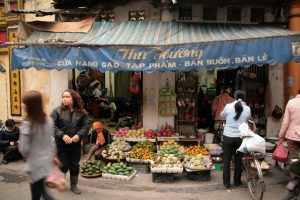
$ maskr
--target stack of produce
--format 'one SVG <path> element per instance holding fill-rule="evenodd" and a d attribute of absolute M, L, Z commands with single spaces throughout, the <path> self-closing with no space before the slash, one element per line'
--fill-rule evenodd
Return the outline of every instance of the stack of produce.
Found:
<path fill-rule="evenodd" d="M 200 146 L 191 146 L 189 147 L 184 150 L 184 154 L 190 156 L 204 155 L 208 155 L 209 154 L 208 150 L 204 147 Z"/>
<path fill-rule="evenodd" d="M 131 150 L 131 148 L 130 144 L 121 139 L 117 139 L 117 140 L 113 142 L 109 145 L 109 149 L 116 149 L 122 151 L 127 151 Z"/>
<path fill-rule="evenodd" d="M 210 156 L 196 155 L 198 156 L 187 156 L 185 157 L 183 162 L 184 166 L 185 167 L 189 169 L 198 170 L 210 170 L 212 167 L 213 165 Z"/>
<path fill-rule="evenodd" d="M 132 127 L 134 124 L 135 123 L 133 118 L 131 117 L 123 117 L 125 118 L 121 119 L 120 123 L 117 125 L 120 127 Z"/>
<path fill-rule="evenodd" d="M 146 135 L 144 135 L 146 139 L 155 139 L 156 138 L 156 134 L 152 129 L 148 129 L 145 134 Z"/>
<path fill-rule="evenodd" d="M 124 138 L 126 135 L 129 129 L 130 128 L 127 127 L 119 129 L 117 132 L 115 132 L 114 136 L 118 138 Z"/>
<path fill-rule="evenodd" d="M 103 168 L 103 173 L 108 174 L 117 175 L 126 176 L 130 176 L 134 171 L 133 167 L 128 166 L 127 164 L 122 162 L 118 163 L 115 163 L 111 164 L 110 162 L 105 166 Z"/>
<path fill-rule="evenodd" d="M 147 141 L 143 141 L 139 142 L 132 147 L 135 149 L 148 149 L 152 151 L 154 151 L 156 147 L 155 146 L 152 142 L 145 140 Z"/>
<path fill-rule="evenodd" d="M 163 143 L 160 147 L 160 150 L 162 150 L 171 146 L 173 146 L 179 149 L 181 148 L 179 144 L 173 140 L 169 140 L 164 142 Z"/>
<path fill-rule="evenodd" d="M 154 162 L 151 166 L 151 171 L 154 173 L 180 173 L 183 171 L 183 167 L 181 162 L 179 158 L 173 155 L 163 155 L 165 156 L 160 156 L 156 158 Z"/>
<path fill-rule="evenodd" d="M 170 155 L 168 154 L 174 155 L 174 156 L 179 158 L 183 158 L 183 148 L 174 141 L 172 140 L 168 141 L 165 141 L 161 147 L 160 145 L 160 149 L 158 153 L 156 154 L 159 156 L 166 155 Z"/>
<path fill-rule="evenodd" d="M 164 126 L 162 126 L 157 134 L 158 137 L 172 137 L 174 132 L 173 129 L 173 127 L 171 125 L 167 124 Z"/>
<path fill-rule="evenodd" d="M 124 155 L 123 151 L 113 148 L 108 148 L 107 150 L 103 150 L 102 152 L 102 156 L 107 159 L 112 160 L 118 160 L 126 158 L 125 157 L 125 153 Z"/>
<path fill-rule="evenodd" d="M 131 160 L 130 159 L 139 160 L 144 160 L 148 161 L 149 160 L 153 160 L 153 156 L 151 150 L 149 149 L 136 149 L 132 151 L 128 156 L 128 158 L 130 158 L 128 161 L 133 161 Z"/>
<path fill-rule="evenodd" d="M 101 174 L 103 169 L 103 165 L 98 161 L 86 161 L 88 162 L 84 162 L 80 167 L 80 171 L 81 175 L 89 175 L 87 176 L 99 175 Z"/>
<path fill-rule="evenodd" d="M 128 138 L 143 138 L 143 137 L 145 133 L 145 129 L 143 128 L 141 128 L 136 130 L 134 129 L 129 129 L 125 137 Z"/>

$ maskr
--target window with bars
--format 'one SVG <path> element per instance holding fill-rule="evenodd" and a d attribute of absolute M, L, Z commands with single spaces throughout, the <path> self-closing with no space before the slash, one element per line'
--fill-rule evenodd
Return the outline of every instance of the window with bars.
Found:
<path fill-rule="evenodd" d="M 114 21 L 114 13 L 111 11 L 107 12 L 102 12 L 99 16 L 99 21 L 103 21 L 101 22 L 106 21 Z"/>
<path fill-rule="evenodd" d="M 228 7 L 227 10 L 227 20 L 230 21 L 241 21 L 241 7 Z"/>
<path fill-rule="evenodd" d="M 7 11 L 14 10 L 18 9 L 18 1 L 16 0 L 7 0 Z"/>
<path fill-rule="evenodd" d="M 129 21 L 144 21 L 145 19 L 145 10 L 137 10 L 133 11 L 129 11 Z"/>
<path fill-rule="evenodd" d="M 4 2 L 4 13 L 7 13 L 11 10 L 23 9 L 23 0 L 4 0 L 1 2 Z M 18 15 L 14 14 L 15 15 L 10 14 L 6 16 L 6 20 L 10 21 L 14 21 L 19 19 Z"/>
<path fill-rule="evenodd" d="M 185 8 L 180 8 L 179 11 L 179 20 L 192 20 L 192 7 L 183 7 Z"/>
<path fill-rule="evenodd" d="M 217 20 L 217 7 L 215 6 L 205 6 L 204 4 L 203 11 L 203 20 Z"/>
<path fill-rule="evenodd" d="M 251 22 L 264 22 L 265 14 L 265 8 L 253 7 L 251 9 Z"/>

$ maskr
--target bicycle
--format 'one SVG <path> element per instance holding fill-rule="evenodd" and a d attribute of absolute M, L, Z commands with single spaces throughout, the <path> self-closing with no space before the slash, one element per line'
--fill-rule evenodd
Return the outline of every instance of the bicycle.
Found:
<path fill-rule="evenodd" d="M 251 152 L 248 154 L 243 153 L 242 161 L 243 167 L 243 173 L 245 174 L 247 181 L 247 185 L 251 195 L 254 200 L 261 200 L 263 199 L 263 195 L 265 191 L 265 184 L 263 178 L 263 174 L 259 160 L 263 160 L 263 155 L 259 153 L 253 152 Z"/>

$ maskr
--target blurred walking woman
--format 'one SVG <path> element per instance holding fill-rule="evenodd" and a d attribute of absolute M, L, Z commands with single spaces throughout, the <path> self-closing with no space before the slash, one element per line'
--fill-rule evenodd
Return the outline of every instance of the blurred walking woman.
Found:
<path fill-rule="evenodd" d="M 246 95 L 244 91 L 239 90 L 235 92 L 235 101 L 226 105 L 221 113 L 221 116 L 226 119 L 226 123 L 224 128 L 223 137 L 223 154 L 224 158 L 223 177 L 223 183 L 226 188 L 230 188 L 230 164 L 232 156 L 234 155 L 235 170 L 234 171 L 234 186 L 238 186 L 242 184 L 241 180 L 242 166 L 242 159 L 240 155 L 235 152 L 240 146 L 242 142 L 239 126 L 244 122 L 248 122 L 251 117 L 251 112 L 250 108 L 246 105 L 245 100 Z"/>
<path fill-rule="evenodd" d="M 61 170 L 66 174 L 69 169 L 70 173 L 70 187 L 72 191 L 76 194 L 80 194 L 81 190 L 77 187 L 79 171 L 79 165 L 81 154 L 81 141 L 84 136 L 88 133 L 90 127 L 88 121 L 87 117 L 87 113 L 83 107 L 82 100 L 78 93 L 73 90 L 65 90 L 62 95 L 62 104 L 58 108 L 54 109 L 51 115 L 54 122 L 55 132 L 55 138 L 57 149 L 57 155 L 62 164 Z"/>
<path fill-rule="evenodd" d="M 24 105 L 27 115 L 24 123 L 21 129 L 20 141 L 20 145 L 19 149 L 21 153 L 26 159 L 26 169 L 30 182 L 32 200 L 38 200 L 42 197 L 46 200 L 51 200 L 53 199 L 47 192 L 44 186 L 44 182 L 50 173 L 52 169 L 53 165 L 53 159 L 55 155 L 56 148 L 53 139 L 53 122 L 51 118 L 46 116 L 43 108 L 42 97 L 41 93 L 37 91 L 29 91 L 22 97 L 22 101 Z"/>

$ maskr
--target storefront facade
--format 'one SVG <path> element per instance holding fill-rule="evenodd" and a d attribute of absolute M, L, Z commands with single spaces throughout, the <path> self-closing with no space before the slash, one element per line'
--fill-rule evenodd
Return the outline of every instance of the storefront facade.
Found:
<path fill-rule="evenodd" d="M 143 86 L 143 127 L 156 129 L 166 122 L 170 124 L 174 124 L 174 117 L 164 117 L 159 115 L 158 110 L 158 92 L 159 88 L 165 85 L 167 78 L 173 88 L 175 85 L 175 74 L 172 72 L 166 72 L 162 73 L 156 72 L 151 73 L 144 73 Z M 49 71 L 44 70 L 40 71 L 36 71 L 35 69 L 30 69 L 28 70 L 22 70 L 23 83 L 22 84 L 22 91 L 25 91 L 29 89 L 36 89 L 45 93 L 49 98 L 46 102 L 48 112 L 54 107 L 56 106 L 59 101 L 59 95 L 64 89 L 68 88 L 68 71 L 57 71 L 53 70 Z M 283 64 L 276 64 L 269 67 L 269 78 L 271 89 L 273 92 L 273 96 L 283 96 Z M 174 13 L 169 12 L 166 6 L 161 12 L 160 16 L 154 13 L 145 13 L 150 14 L 149 21 L 161 20 L 162 21 L 169 21 L 174 19 Z M 280 126 L 280 122 L 272 121 L 272 119 L 268 121 L 268 135 L 275 135 L 278 131 L 275 130 Z M 283 98 L 274 98 L 272 102 L 273 105 L 268 105 L 272 108 L 274 104 L 284 106 Z M 128 5 L 128 9 L 133 8 L 132 5 Z M 200 20 L 194 19 L 190 21 L 202 21 Z M 135 4 L 137 10 L 140 6 Z M 124 10 L 120 16 L 125 15 Z M 122 16 L 119 21 L 125 18 Z M 33 81 L 33 76 L 34 78 L 37 81 Z M 116 21 L 119 19 L 116 16 Z M 196 51 L 193 52 L 196 56 Z M 242 19 L 246 21 L 249 19 Z M 114 10 L 120 9 L 119 7 Z M 36 77 L 40 77 L 37 80 Z"/>

